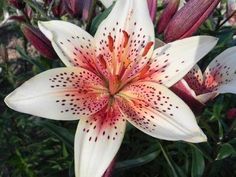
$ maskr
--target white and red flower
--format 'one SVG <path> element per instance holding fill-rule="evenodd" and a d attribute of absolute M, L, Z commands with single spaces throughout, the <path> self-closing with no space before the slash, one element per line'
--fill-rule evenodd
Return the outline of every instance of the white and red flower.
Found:
<path fill-rule="evenodd" d="M 201 70 L 196 64 L 193 68 L 185 77 L 174 86 L 176 90 L 177 89 L 182 90 L 186 94 L 197 100 L 201 103 L 204 104 L 211 99 L 215 98 L 218 95 L 222 93 L 236 93 L 236 66 L 235 68 L 236 60 L 236 47 L 231 47 L 223 52 L 219 55 L 209 64 L 204 73 L 203 74 Z"/>
<path fill-rule="evenodd" d="M 215 46 L 217 39 L 209 36 L 197 36 L 173 42 L 154 50 L 154 28 L 148 12 L 147 2 L 143 0 L 118 0 L 107 18 L 103 21 L 94 37 L 82 29 L 68 22 L 60 21 L 39 22 L 39 29 L 47 36 L 58 55 L 67 67 L 53 69 L 42 73 L 29 80 L 6 97 L 5 101 L 9 107 L 17 111 L 55 120 L 80 120 L 75 137 L 75 168 L 77 177 L 101 177 L 111 162 L 120 147 L 125 131 L 127 121 L 142 131 L 154 137 L 173 141 L 180 140 L 191 142 L 201 142 L 206 141 L 206 137 L 199 127 L 191 110 L 182 100 L 167 88 L 179 81 L 195 64 Z"/>

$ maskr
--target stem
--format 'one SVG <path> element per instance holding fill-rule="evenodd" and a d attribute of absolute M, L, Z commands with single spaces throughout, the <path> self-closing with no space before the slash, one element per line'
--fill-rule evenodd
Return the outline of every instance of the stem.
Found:
<path fill-rule="evenodd" d="M 226 22 L 236 14 L 236 10 L 234 10 L 232 14 L 227 18 L 217 27 L 215 31 L 219 30 Z"/>
<path fill-rule="evenodd" d="M 173 173 L 173 176 L 176 177 L 178 176 L 173 165 L 172 164 L 170 159 L 169 158 L 167 153 L 164 148 L 160 142 L 158 142 L 158 143 L 165 158 L 171 169 Z"/>

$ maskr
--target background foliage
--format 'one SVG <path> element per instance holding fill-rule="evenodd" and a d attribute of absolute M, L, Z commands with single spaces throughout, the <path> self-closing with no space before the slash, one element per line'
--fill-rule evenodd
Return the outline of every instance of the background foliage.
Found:
<path fill-rule="evenodd" d="M 0 65 L 1 69 L 0 78 L 0 177 L 62 177 L 66 176 L 70 177 L 74 177 L 73 156 L 73 138 L 77 122 L 64 122 L 52 121 L 35 117 L 20 113 L 15 112 L 6 107 L 3 101 L 5 96 L 18 86 L 31 77 L 45 70 L 64 65 L 57 59 L 47 59 L 36 52 L 25 38 L 20 29 L 21 23 L 16 21 L 12 21 L 0 27 Z M 214 101 L 207 104 L 202 114 L 197 117 L 200 126 L 209 138 L 207 143 L 194 144 L 182 142 L 173 142 L 157 140 L 146 135 L 129 125 L 121 148 L 117 156 L 113 174 L 114 177 L 196 177 L 220 177 L 227 176 L 231 177 L 236 176 L 236 119 L 227 119 L 227 111 L 231 108 L 236 107 L 236 95 L 226 94 L 218 96 Z M 226 26 L 215 22 L 221 22 L 224 20 L 225 10 L 223 7 L 216 9 L 213 14 L 200 28 L 197 33 L 211 35 L 221 38 L 216 48 L 199 63 L 203 69 L 214 57 L 225 49 L 236 44 L 234 26 Z M 96 28 L 100 23 L 109 13 L 110 9 L 106 10 L 99 2 L 93 1 L 92 10 L 88 12 L 96 12 L 96 18 L 94 13 L 90 13 L 88 18 L 83 20 L 81 16 L 74 17 L 67 14 L 57 17 L 47 16 L 48 8 L 43 6 L 35 1 L 30 1 L 26 0 L 27 5 L 33 12 L 31 19 L 27 19 L 30 24 L 35 25 L 38 20 L 56 18 L 60 18 L 64 20 L 71 21 L 85 28 L 92 34 L 96 33 Z M 4 14 L 6 10 L 11 14 L 16 15 L 16 8 L 5 1 L 0 0 L 0 19 L 4 20 Z M 17 52 L 16 58 L 10 59 L 9 48 L 13 37 L 21 42 L 13 47 Z"/>

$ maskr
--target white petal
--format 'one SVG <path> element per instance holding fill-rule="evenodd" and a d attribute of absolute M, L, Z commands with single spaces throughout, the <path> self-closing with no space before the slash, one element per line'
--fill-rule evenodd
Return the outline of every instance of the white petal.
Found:
<path fill-rule="evenodd" d="M 102 3 L 106 8 L 110 7 L 115 0 L 100 0 Z"/>
<path fill-rule="evenodd" d="M 49 70 L 38 75 L 32 78 L 19 87 L 5 98 L 6 104 L 11 108 L 17 111 L 33 115 L 51 119 L 62 120 L 75 120 L 81 117 L 90 115 L 98 111 L 106 105 L 108 100 L 108 95 L 106 90 L 103 86 L 103 81 L 94 74 L 87 70 L 81 68 L 75 67 L 77 68 L 70 67 L 72 68 L 60 68 Z"/>
<path fill-rule="evenodd" d="M 76 177 L 101 177 L 104 173 L 112 161 L 116 154 L 122 142 L 125 131 L 125 127 L 126 123 L 122 117 L 118 109 L 114 108 L 112 112 L 107 112 L 106 108 L 97 113 L 91 116 L 87 119 L 81 119 L 78 126 L 75 137 L 75 167 Z"/>
<path fill-rule="evenodd" d="M 127 120 L 139 129 L 148 134 L 154 137 L 167 140 L 181 140 L 195 143 L 200 142 L 206 141 L 206 137 L 202 131 L 198 126 L 194 116 L 190 109 L 183 101 L 167 88 L 163 86 L 153 82 L 137 82 L 127 87 L 119 94 L 121 98 L 117 98 L 122 111 L 127 117 Z"/>
<path fill-rule="evenodd" d="M 108 36 L 112 37 L 114 42 L 113 48 L 114 48 L 115 57 L 123 55 L 125 56 L 119 58 L 129 60 L 130 66 L 133 75 L 147 62 L 153 51 L 154 44 L 149 51 L 145 56 L 142 56 L 145 47 L 150 41 L 154 41 L 154 29 L 152 21 L 150 17 L 148 8 L 146 0 L 120 0 L 116 2 L 116 3 L 108 17 L 101 23 L 95 35 L 95 39 L 97 48 L 97 55 L 102 55 L 107 62 L 111 65 L 112 63 L 112 57 L 113 53 L 109 49 L 108 40 Z M 126 32 L 126 36 L 129 36 L 126 47 L 123 46 L 125 39 L 124 31 Z M 127 78 L 130 73 L 128 71 Z"/>
<path fill-rule="evenodd" d="M 63 21 L 57 20 L 51 20 L 53 21 L 43 22 L 38 22 L 39 29 L 43 32 L 46 37 L 51 41 L 52 45 L 60 58 L 64 63 L 67 66 L 75 66 L 88 67 L 88 65 L 92 63 L 92 61 L 95 57 L 95 51 L 94 40 L 92 36 L 88 33 L 79 27 L 71 23 Z"/>
<path fill-rule="evenodd" d="M 202 94 L 196 96 L 196 99 L 203 104 L 204 104 L 210 100 L 215 98 L 218 94 L 217 92 L 210 92 Z"/>
<path fill-rule="evenodd" d="M 231 47 L 223 52 L 214 59 L 209 65 L 204 73 L 205 83 L 206 88 L 211 89 L 209 90 L 215 91 L 219 93 L 236 93 L 236 88 L 235 90 L 236 84 L 236 47 Z"/>
<path fill-rule="evenodd" d="M 186 38 L 167 44 L 162 47 L 158 48 L 154 51 L 153 57 L 151 65 L 151 72 L 155 73 L 151 75 L 150 79 L 158 83 L 163 84 L 168 87 L 172 86 L 174 84 L 186 75 L 196 63 L 210 51 L 217 43 L 217 39 L 213 37 L 207 36 L 196 36 L 194 37 Z"/>
<path fill-rule="evenodd" d="M 236 94 L 236 80 L 234 80 L 229 83 L 222 85 L 218 87 L 217 88 L 217 92 L 220 93 L 231 93 Z"/>

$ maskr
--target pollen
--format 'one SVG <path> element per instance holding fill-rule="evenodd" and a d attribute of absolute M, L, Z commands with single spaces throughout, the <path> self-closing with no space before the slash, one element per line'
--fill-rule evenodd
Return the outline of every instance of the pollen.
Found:
<path fill-rule="evenodd" d="M 103 68 L 106 69 L 107 67 L 106 61 L 104 59 L 103 55 L 100 54 L 98 57 L 98 59 Z"/>
<path fill-rule="evenodd" d="M 153 45 L 154 44 L 151 40 L 151 42 L 148 42 L 146 45 L 142 54 L 142 57 L 146 56 L 149 51 Z"/>
<path fill-rule="evenodd" d="M 113 52 L 114 48 L 114 40 L 109 34 L 108 39 L 108 45 L 110 52 Z"/>

